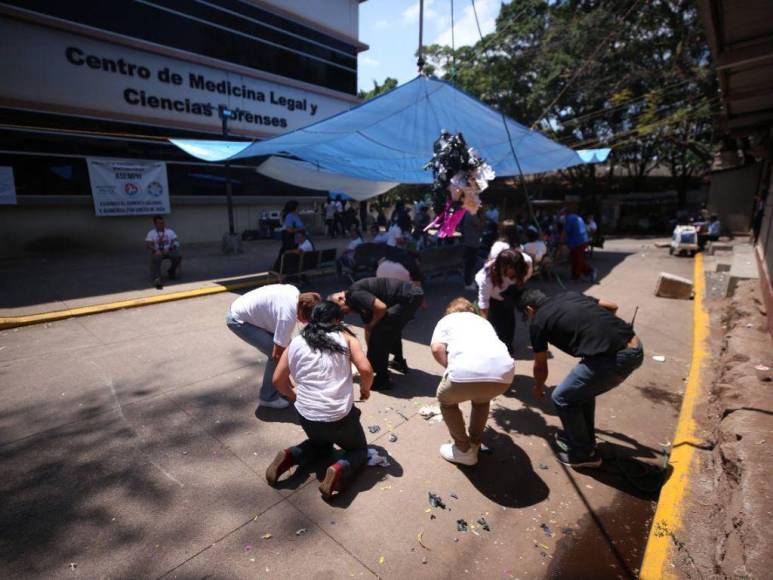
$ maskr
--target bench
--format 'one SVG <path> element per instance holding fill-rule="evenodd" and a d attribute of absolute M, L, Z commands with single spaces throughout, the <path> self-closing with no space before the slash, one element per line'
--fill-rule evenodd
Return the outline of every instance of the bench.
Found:
<path fill-rule="evenodd" d="M 322 250 L 318 250 L 300 253 L 292 250 L 284 253 L 281 257 L 279 271 L 271 270 L 268 274 L 272 277 L 279 283 L 283 283 L 289 279 L 300 279 L 308 276 L 328 274 L 335 271 L 335 267 L 337 250 L 333 248 Z"/>

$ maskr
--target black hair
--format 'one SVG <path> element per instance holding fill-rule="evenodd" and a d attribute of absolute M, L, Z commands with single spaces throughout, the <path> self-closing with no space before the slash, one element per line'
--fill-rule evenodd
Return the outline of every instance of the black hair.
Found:
<path fill-rule="evenodd" d="M 164 220 L 164 217 L 161 215 L 154 215 L 152 219 L 153 223 L 154 223 L 158 220 Z"/>
<path fill-rule="evenodd" d="M 338 332 L 346 333 L 355 336 L 350 329 L 341 323 L 343 316 L 341 308 L 336 302 L 325 300 L 316 305 L 313 310 L 308 324 L 304 328 L 301 333 L 303 337 L 311 349 L 320 351 L 344 354 L 349 353 L 348 349 L 331 338 L 327 333 Z"/>
<path fill-rule="evenodd" d="M 282 217 L 283 221 L 288 214 L 296 211 L 298 207 L 298 201 L 294 200 L 290 200 L 286 202 L 282 211 Z"/>
<path fill-rule="evenodd" d="M 548 299 L 547 295 L 539 289 L 526 289 L 521 295 L 519 302 L 519 310 L 525 311 L 527 307 L 538 308 L 545 303 Z"/>

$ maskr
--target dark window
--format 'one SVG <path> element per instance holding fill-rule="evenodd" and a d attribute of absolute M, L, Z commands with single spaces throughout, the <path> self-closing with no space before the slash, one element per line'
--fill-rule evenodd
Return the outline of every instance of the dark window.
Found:
<path fill-rule="evenodd" d="M 62 2 L 54 0 L 9 0 L 11 4 L 52 16 L 205 56 L 352 94 L 356 94 L 356 49 L 338 40 L 267 12 L 240 2 L 214 1 L 210 3 L 244 15 L 249 19 L 190 0 L 149 0 L 145 1 L 115 0 L 108 2 Z M 270 24 L 274 29 L 258 23 Z M 297 36 L 315 41 L 301 40 Z"/>

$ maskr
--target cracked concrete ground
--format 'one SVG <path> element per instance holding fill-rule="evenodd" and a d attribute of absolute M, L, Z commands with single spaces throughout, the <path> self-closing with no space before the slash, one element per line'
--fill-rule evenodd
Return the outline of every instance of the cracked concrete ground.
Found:
<path fill-rule="evenodd" d="M 433 402 L 440 372 L 426 344 L 446 302 L 463 292 L 461 279 L 436 280 L 427 286 L 429 305 L 405 331 L 405 350 L 412 372 L 395 378 L 396 388 L 361 404 L 364 425 L 381 425 L 367 440 L 390 455 L 389 468 L 367 468 L 347 491 L 328 505 L 317 492 L 318 472 L 296 473 L 275 490 L 266 484 L 262 473 L 276 450 L 303 437 L 292 410 L 254 412 L 263 358 L 227 330 L 223 316 L 234 295 L 225 294 L 115 312 L 0 332 L 0 369 L 3 387 L 0 414 L 0 527 L 0 570 L 3 578 L 249 578 L 282 576 L 296 578 L 380 577 L 631 578 L 636 576 L 656 501 L 663 447 L 672 435 L 691 358 L 692 302 L 654 298 L 655 280 L 661 271 L 691 277 L 692 259 L 670 257 L 649 239 L 612 240 L 592 259 L 603 275 L 599 285 L 571 287 L 619 302 L 621 316 L 629 320 L 638 304 L 636 328 L 646 348 L 646 363 L 626 383 L 599 399 L 597 418 L 606 464 L 598 471 L 572 471 L 557 464 L 549 443 L 559 423 L 549 403 L 531 398 L 531 366 L 524 324 L 518 322 L 516 379 L 512 389 L 494 403 L 485 440 L 492 450 L 474 469 L 460 469 L 443 461 L 436 450 L 449 436 L 443 424 L 424 421 L 417 408 Z M 554 384 L 573 366 L 570 357 L 554 351 L 549 384 Z M 483 515 L 492 529 L 457 532 L 456 521 L 462 518 L 473 525 Z M 441 494 L 449 509 L 430 509 L 427 492 Z M 331 278 L 311 281 L 323 293 L 338 288 Z M 554 282 L 543 286 L 551 293 L 560 290 Z M 652 360 L 653 354 L 665 355 L 665 363 Z"/>

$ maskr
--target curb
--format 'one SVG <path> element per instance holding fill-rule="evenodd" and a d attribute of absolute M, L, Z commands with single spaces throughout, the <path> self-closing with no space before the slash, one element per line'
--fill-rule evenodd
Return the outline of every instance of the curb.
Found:
<path fill-rule="evenodd" d="M 274 282 L 266 273 L 264 279 L 256 280 L 254 276 L 251 280 L 218 284 L 211 286 L 141 298 L 123 300 L 114 302 L 35 314 L 11 317 L 0 317 L 0 330 L 9 329 L 95 314 L 104 313 L 122 309 L 133 308 L 222 293 L 252 287 L 260 286 Z"/>
<path fill-rule="evenodd" d="M 670 454 L 669 462 L 672 472 L 669 478 L 661 490 L 656 510 L 646 546 L 639 576 L 641 580 L 657 580 L 677 577 L 671 566 L 671 552 L 677 544 L 676 533 L 681 528 L 684 509 L 684 504 L 691 475 L 691 469 L 696 466 L 698 459 L 695 454 L 696 446 L 703 443 L 696 436 L 696 426 L 694 412 L 700 391 L 702 369 L 709 354 L 706 344 L 709 333 L 709 317 L 703 303 L 705 288 L 703 265 L 703 255 L 699 253 L 695 256 L 694 269 L 694 285 L 695 291 L 693 329 L 693 341 L 691 365 Z"/>

